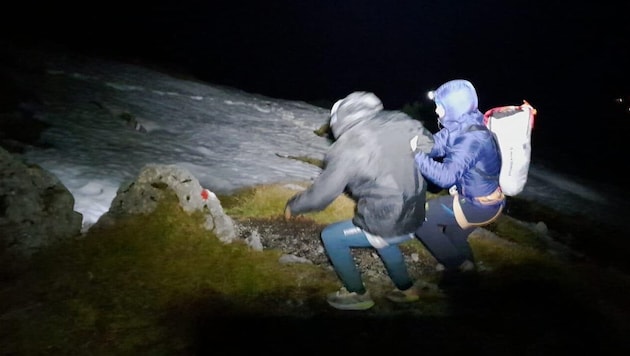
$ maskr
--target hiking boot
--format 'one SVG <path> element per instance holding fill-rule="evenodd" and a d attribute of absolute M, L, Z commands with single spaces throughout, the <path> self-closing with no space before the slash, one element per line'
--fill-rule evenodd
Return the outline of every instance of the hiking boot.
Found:
<path fill-rule="evenodd" d="M 397 303 L 406 303 L 415 302 L 419 300 L 419 291 L 413 286 L 405 290 L 394 289 L 386 294 L 386 298 L 391 301 Z"/>
<path fill-rule="evenodd" d="M 473 271 L 477 268 L 476 267 L 475 263 L 469 260 L 465 260 L 459 267 L 459 270 L 463 272 L 468 272 Z"/>
<path fill-rule="evenodd" d="M 327 298 L 327 302 L 333 307 L 337 309 L 344 310 L 366 310 L 370 308 L 375 304 L 370 295 L 368 291 L 363 294 L 359 294 L 355 292 L 348 292 L 345 288 L 341 288 L 339 291 L 332 293 L 328 294 Z"/>
<path fill-rule="evenodd" d="M 457 268 L 461 271 L 464 272 L 472 271 L 476 269 L 476 267 L 475 263 L 467 259 Z M 443 264 L 439 263 L 438 263 L 434 269 L 438 272 L 442 272 L 446 270 L 446 268 Z"/>

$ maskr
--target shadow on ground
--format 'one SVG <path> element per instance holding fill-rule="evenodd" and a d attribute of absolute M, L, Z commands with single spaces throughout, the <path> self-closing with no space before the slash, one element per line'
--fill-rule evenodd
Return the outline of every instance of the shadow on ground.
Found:
<path fill-rule="evenodd" d="M 550 281 L 520 280 L 516 278 L 499 281 L 477 275 L 470 275 L 452 281 L 450 286 L 444 286 L 446 295 L 440 302 L 448 304 L 448 312 L 443 315 L 422 315 L 422 303 L 435 303 L 435 301 L 422 301 L 407 305 L 393 305 L 383 308 L 380 300 L 373 309 L 366 311 L 339 311 L 329 307 L 320 301 L 312 301 L 304 315 L 290 315 L 280 316 L 251 310 L 244 312 L 224 298 L 213 298 L 195 311 L 192 354 L 238 354 L 242 352 L 269 352 L 273 354 L 318 354 L 336 352 L 434 352 L 441 354 L 530 355 L 593 354 L 622 355 L 630 351 L 620 332 L 592 306 Z"/>

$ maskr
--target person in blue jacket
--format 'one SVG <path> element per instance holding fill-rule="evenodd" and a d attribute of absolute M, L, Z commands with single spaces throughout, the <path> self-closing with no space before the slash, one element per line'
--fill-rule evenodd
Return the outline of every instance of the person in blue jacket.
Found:
<path fill-rule="evenodd" d="M 434 145 L 429 153 L 416 150 L 412 139 L 410 143 L 417 167 L 423 176 L 431 182 L 444 189 L 449 188 L 450 195 L 442 196 L 428 200 L 425 221 L 416 231 L 416 236 L 432 254 L 445 271 L 470 271 L 476 268 L 474 257 L 467 238 L 475 227 L 489 224 L 500 215 L 505 205 L 505 198 L 499 185 L 499 174 L 501 166 L 501 158 L 498 145 L 492 133 L 485 127 L 483 114 L 478 110 L 478 97 L 475 89 L 469 81 L 459 79 L 446 82 L 433 92 L 432 98 L 435 102 L 440 130 L 434 134 Z"/>
<path fill-rule="evenodd" d="M 411 302 L 419 299 L 417 295 L 404 295 L 399 291 L 412 289 L 413 283 L 398 245 L 414 238 L 413 233 L 424 221 L 427 183 L 417 171 L 409 146 L 410 139 L 416 136 L 417 150 L 429 152 L 432 145 L 431 133 L 417 120 L 400 111 L 386 111 L 378 97 L 368 92 L 354 92 L 335 103 L 331 111 L 330 125 L 334 140 L 324 158 L 324 167 L 320 174 L 308 188 L 289 199 L 285 208 L 285 218 L 289 219 L 294 215 L 323 210 L 339 196 L 346 193 L 356 202 L 355 214 L 352 219 L 331 224 L 321 232 L 321 238 L 326 252 L 343 285 L 340 291 L 329 294 L 326 299 L 332 307 L 345 310 L 364 310 L 372 307 L 374 302 L 366 288 L 353 258 L 351 248 L 374 248 L 383 262 L 389 276 L 397 288 L 385 296 L 392 301 Z"/>

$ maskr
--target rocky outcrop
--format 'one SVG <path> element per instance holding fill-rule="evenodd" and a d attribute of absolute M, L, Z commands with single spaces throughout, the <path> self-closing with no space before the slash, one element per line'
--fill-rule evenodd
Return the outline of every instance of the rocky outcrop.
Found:
<path fill-rule="evenodd" d="M 62 239 L 79 236 L 82 222 L 82 215 L 74 210 L 74 197 L 56 176 L 35 165 L 27 165 L 0 147 L 0 256 L 15 255 L 28 256 L 40 249 Z"/>
<path fill-rule="evenodd" d="M 154 211 L 159 201 L 163 199 L 171 192 L 175 193 L 183 210 L 189 213 L 199 211 L 205 215 L 204 228 L 213 232 L 222 242 L 231 243 L 237 236 L 232 218 L 225 214 L 219 201 L 215 194 L 201 186 L 198 180 L 188 170 L 176 165 L 169 165 L 149 164 L 144 167 L 134 181 L 121 185 L 112 203 L 108 212 L 101 217 L 94 227 L 112 224 L 120 217 L 136 214 L 145 214 Z"/>

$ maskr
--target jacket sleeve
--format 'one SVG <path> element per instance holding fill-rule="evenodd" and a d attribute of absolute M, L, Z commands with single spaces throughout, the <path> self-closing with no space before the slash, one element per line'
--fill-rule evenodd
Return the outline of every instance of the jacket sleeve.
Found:
<path fill-rule="evenodd" d="M 441 162 L 435 160 L 427 154 L 419 153 L 415 156 L 415 160 L 418 167 L 423 176 L 442 188 L 448 188 L 455 184 L 467 170 L 474 166 L 476 159 L 479 155 L 480 150 L 482 146 L 481 142 L 473 133 L 467 133 L 455 139 L 453 144 L 448 151 Z"/>
<path fill-rule="evenodd" d="M 428 155 L 431 157 L 443 157 L 445 154 L 445 150 L 446 144 L 448 137 L 448 131 L 445 129 L 439 131 L 433 135 L 433 139 L 434 143 L 430 153 Z"/>
<path fill-rule="evenodd" d="M 295 195 L 287 202 L 287 206 L 290 208 L 292 213 L 297 214 L 319 211 L 324 209 L 343 193 L 348 183 L 348 179 L 351 175 L 348 170 L 352 165 L 342 156 L 332 156 L 325 159 L 325 167 L 309 188 Z"/>

